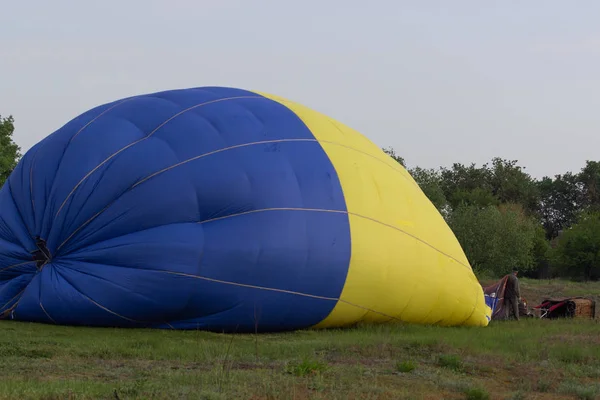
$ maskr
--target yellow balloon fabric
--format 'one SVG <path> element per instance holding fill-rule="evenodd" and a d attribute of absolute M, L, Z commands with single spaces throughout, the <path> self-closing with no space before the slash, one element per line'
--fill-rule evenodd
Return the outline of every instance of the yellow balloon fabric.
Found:
<path fill-rule="evenodd" d="M 434 324 L 446 326 L 488 326 L 492 311 L 485 303 L 483 291 L 457 239 L 440 214 L 408 172 L 398 163 L 362 134 L 339 122 L 307 107 L 274 95 L 255 92 L 283 105 L 294 112 L 310 130 L 321 145 L 332 163 L 340 180 L 348 210 L 351 240 L 351 258 L 347 277 L 339 301 L 327 317 L 314 328 L 342 327 L 362 322 L 377 322 L 402 321 L 420 324 Z"/>

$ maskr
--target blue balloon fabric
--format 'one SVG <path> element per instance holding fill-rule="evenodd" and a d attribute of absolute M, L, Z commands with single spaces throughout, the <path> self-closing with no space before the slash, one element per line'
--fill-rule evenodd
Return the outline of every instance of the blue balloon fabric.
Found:
<path fill-rule="evenodd" d="M 350 257 L 350 231 L 343 193 L 332 163 L 304 123 L 287 107 L 252 92 L 233 88 L 209 87 L 161 92 L 127 98 L 99 106 L 80 115 L 30 149 L 0 191 L 0 312 L 7 318 L 56 324 L 213 330 L 220 331 L 272 331 L 300 329 L 319 323 L 331 312 L 343 288 Z M 340 213 L 310 213 L 308 209 L 340 210 Z"/>

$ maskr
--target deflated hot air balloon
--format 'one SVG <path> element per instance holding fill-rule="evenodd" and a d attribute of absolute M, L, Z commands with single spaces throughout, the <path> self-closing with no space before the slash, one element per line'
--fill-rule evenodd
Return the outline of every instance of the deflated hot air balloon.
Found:
<path fill-rule="evenodd" d="M 483 291 L 452 231 L 406 170 L 361 134 L 325 115 L 275 96 L 233 88 L 207 87 L 159 92 L 122 99 L 85 112 L 28 150 L 0 192 L 0 305 L 3 318 L 56 324 L 213 330 L 232 332 L 292 330 L 315 327 L 341 327 L 364 321 L 376 322 L 401 321 L 424 324 L 487 326 L 491 310 L 485 304 Z"/>

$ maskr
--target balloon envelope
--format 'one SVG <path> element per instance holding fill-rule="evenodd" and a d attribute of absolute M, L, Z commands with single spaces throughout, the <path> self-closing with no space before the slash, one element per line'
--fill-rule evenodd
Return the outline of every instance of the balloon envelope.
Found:
<path fill-rule="evenodd" d="M 452 231 L 406 170 L 359 132 L 318 112 L 276 96 L 234 88 L 208 87 L 159 92 L 121 99 L 90 110 L 78 116 L 34 146 L 24 156 L 0 192 L 0 310 L 5 318 L 56 324 L 240 331 L 277 331 L 316 327 L 340 327 L 363 321 L 381 322 L 402 321 L 424 324 L 487 326 L 490 314 L 482 289 Z"/>

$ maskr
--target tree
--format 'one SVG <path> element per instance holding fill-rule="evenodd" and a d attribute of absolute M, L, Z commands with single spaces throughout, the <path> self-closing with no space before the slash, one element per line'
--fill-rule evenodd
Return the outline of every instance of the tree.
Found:
<path fill-rule="evenodd" d="M 592 161 L 586 161 L 586 165 L 582 169 L 578 176 L 578 180 L 581 186 L 582 192 L 582 207 L 591 211 L 600 211 L 600 162 Z"/>
<path fill-rule="evenodd" d="M 552 252 L 552 262 L 553 268 L 558 275 L 563 276 L 567 276 L 573 279 L 594 280 L 600 280 L 600 212 L 585 212 L 580 215 L 576 224 L 569 228 L 564 233 L 558 240 L 557 245 Z"/>
<path fill-rule="evenodd" d="M 2 186 L 10 174 L 16 166 L 21 156 L 20 151 L 20 147 L 13 141 L 12 136 L 14 132 L 14 120 L 12 116 L 4 119 L 0 114 L 0 187 Z"/>
<path fill-rule="evenodd" d="M 532 278 L 542 278 L 547 277 L 550 264 L 551 247 L 550 242 L 546 237 L 546 233 L 542 225 L 536 222 L 534 227 L 535 231 L 532 252 L 534 263 L 533 267 L 522 272 L 524 276 Z"/>
<path fill-rule="evenodd" d="M 454 210 L 463 205 L 468 206 L 476 206 L 485 208 L 491 205 L 498 205 L 500 202 L 493 193 L 491 184 L 492 176 L 491 172 L 485 163 L 480 169 L 473 164 L 468 167 L 459 163 L 454 163 L 451 168 L 441 168 L 441 187 L 450 206 Z"/>
<path fill-rule="evenodd" d="M 491 165 L 486 163 L 477 168 L 474 163 L 468 166 L 456 163 L 450 169 L 442 168 L 442 186 L 444 193 L 453 209 L 462 204 L 484 207 L 506 203 L 521 204 L 528 215 L 533 215 L 538 211 L 539 195 L 539 190 L 534 179 L 519 166 L 515 160 L 510 161 L 497 157 L 492 159 Z"/>
<path fill-rule="evenodd" d="M 476 272 L 491 274 L 498 277 L 509 273 L 513 267 L 517 267 L 522 271 L 530 271 L 537 267 L 536 251 L 541 253 L 545 250 L 540 247 L 540 234 L 543 241 L 543 232 L 535 220 L 528 216 L 519 204 L 505 204 L 499 207 L 493 206 L 482 207 L 478 205 L 463 205 L 454 210 L 449 219 L 449 225 L 455 234 L 472 266 Z"/>
<path fill-rule="evenodd" d="M 521 204 L 528 215 L 533 215 L 538 211 L 539 197 L 539 189 L 535 181 L 529 174 L 525 173 L 522 167 L 518 166 L 516 160 L 508 161 L 497 157 L 492 159 L 492 166 L 490 169 L 491 185 L 492 194 L 502 203 Z"/>
<path fill-rule="evenodd" d="M 583 193 L 579 180 L 579 176 L 568 172 L 561 175 L 556 175 L 554 179 L 547 177 L 542 178 L 537 184 L 540 195 L 540 199 L 538 209 L 539 216 L 546 232 L 546 237 L 551 240 L 558 236 L 560 231 L 570 226 L 575 222 L 578 212 L 582 209 Z"/>

